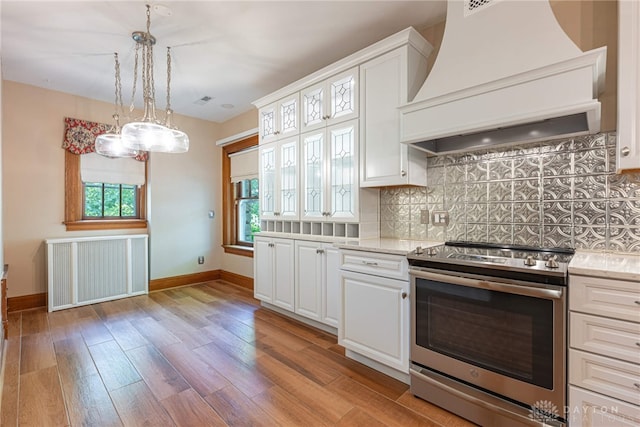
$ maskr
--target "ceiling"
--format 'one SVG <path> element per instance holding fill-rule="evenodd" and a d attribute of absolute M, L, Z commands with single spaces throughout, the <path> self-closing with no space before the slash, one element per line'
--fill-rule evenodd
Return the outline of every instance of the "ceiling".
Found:
<path fill-rule="evenodd" d="M 252 108 L 251 102 L 369 45 L 409 26 L 421 29 L 445 19 L 445 0 L 414 1 L 173 1 L 151 2 L 151 32 L 158 41 L 154 49 L 156 100 L 158 109 L 165 109 L 166 91 L 166 46 L 172 46 L 171 106 L 176 113 L 221 123 Z M 125 108 L 131 101 L 134 50 L 135 44 L 130 33 L 146 30 L 146 1 L 1 1 L 2 78 L 5 79 L 108 102 L 114 103 L 114 51 L 119 53 Z M 140 82 L 138 83 L 136 106 L 142 107 Z M 203 105 L 197 101 L 206 96 L 213 98 Z"/>

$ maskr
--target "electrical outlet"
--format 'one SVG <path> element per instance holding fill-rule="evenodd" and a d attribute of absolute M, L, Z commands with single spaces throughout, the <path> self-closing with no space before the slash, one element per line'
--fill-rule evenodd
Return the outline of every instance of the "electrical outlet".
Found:
<path fill-rule="evenodd" d="M 421 214 L 420 219 L 420 223 L 423 224 L 429 224 L 429 211 L 425 209 L 424 209 L 419 213 Z"/>
<path fill-rule="evenodd" d="M 198 259 L 198 264 L 204 264 L 204 256 L 199 256 Z"/>
<path fill-rule="evenodd" d="M 432 224 L 435 226 L 444 226 L 448 225 L 449 219 L 448 212 L 446 211 L 433 211 L 432 214 Z"/>

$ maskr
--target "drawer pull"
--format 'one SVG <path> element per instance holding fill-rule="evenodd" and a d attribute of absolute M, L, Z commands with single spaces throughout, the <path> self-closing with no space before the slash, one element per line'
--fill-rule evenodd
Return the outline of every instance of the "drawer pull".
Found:
<path fill-rule="evenodd" d="M 376 266 L 379 264 L 376 262 L 367 261 L 363 261 L 362 260 L 363 264 L 370 266 Z"/>

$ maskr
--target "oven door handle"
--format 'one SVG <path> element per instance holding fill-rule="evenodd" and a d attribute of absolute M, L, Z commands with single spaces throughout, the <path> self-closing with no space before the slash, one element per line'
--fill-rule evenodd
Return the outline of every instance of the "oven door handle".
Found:
<path fill-rule="evenodd" d="M 423 272 L 417 269 L 411 269 L 410 274 L 416 277 L 464 286 L 520 295 L 548 299 L 561 299 L 563 295 L 563 289 L 553 289 L 538 287 L 507 284 L 478 279 L 471 279 L 463 277 L 442 274 L 430 272 Z"/>

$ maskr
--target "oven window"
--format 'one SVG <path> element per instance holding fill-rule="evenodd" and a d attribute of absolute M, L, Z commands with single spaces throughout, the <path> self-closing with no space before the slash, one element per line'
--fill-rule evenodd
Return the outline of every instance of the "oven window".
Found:
<path fill-rule="evenodd" d="M 443 283 L 416 278 L 416 344 L 420 346 L 488 370 L 549 389 L 553 389 L 553 301 L 544 299 Z"/>

